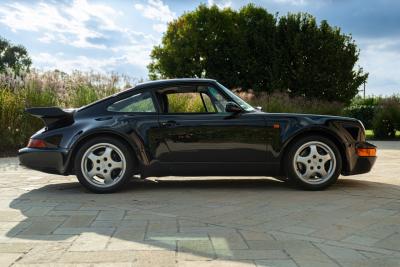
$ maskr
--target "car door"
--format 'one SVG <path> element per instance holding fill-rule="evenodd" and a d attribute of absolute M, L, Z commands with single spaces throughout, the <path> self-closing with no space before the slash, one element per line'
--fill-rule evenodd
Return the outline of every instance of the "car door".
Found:
<path fill-rule="evenodd" d="M 159 115 L 160 135 L 160 140 L 166 147 L 157 157 L 161 162 L 180 163 L 231 163 L 232 165 L 240 163 L 256 163 L 265 164 L 267 157 L 266 151 L 269 134 L 264 117 L 259 112 L 246 112 L 235 114 L 225 112 L 225 106 L 231 99 L 225 95 L 214 85 L 201 86 L 182 86 L 160 90 L 157 94 L 163 108 Z M 228 167 L 231 165 L 223 164 Z"/>

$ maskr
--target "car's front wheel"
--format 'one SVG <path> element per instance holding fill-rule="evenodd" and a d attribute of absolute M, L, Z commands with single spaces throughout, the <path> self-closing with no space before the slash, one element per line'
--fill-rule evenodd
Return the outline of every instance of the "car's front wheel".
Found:
<path fill-rule="evenodd" d="M 288 179 L 301 187 L 310 190 L 319 190 L 324 189 L 336 182 L 340 174 L 342 166 L 342 161 L 339 149 L 337 147 L 330 139 L 320 136 L 309 136 L 297 140 L 289 149 L 286 159 L 286 168 Z"/>
<path fill-rule="evenodd" d="M 131 153 L 125 144 L 115 138 L 107 137 L 98 137 L 90 140 L 83 145 L 78 151 L 76 155 L 74 165 L 77 177 L 80 183 L 89 190 L 96 193 L 108 193 L 116 191 L 128 181 L 132 177 L 134 161 Z"/>

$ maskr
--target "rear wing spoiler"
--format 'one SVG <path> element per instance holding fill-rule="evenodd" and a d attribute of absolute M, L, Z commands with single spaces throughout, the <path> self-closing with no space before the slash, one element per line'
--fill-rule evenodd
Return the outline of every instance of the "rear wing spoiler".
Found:
<path fill-rule="evenodd" d="M 74 121 L 74 116 L 75 110 L 73 109 L 69 110 L 65 110 L 57 107 L 35 107 L 33 108 L 27 108 L 25 111 L 35 117 L 42 119 L 47 129 L 52 129 L 61 127 L 69 125 L 73 123 Z"/>

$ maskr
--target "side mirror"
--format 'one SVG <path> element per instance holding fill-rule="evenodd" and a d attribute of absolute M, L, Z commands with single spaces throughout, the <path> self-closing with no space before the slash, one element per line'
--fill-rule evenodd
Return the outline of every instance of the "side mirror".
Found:
<path fill-rule="evenodd" d="M 234 102 L 228 102 L 226 105 L 225 110 L 226 112 L 233 113 L 239 113 L 243 111 L 243 110 L 239 105 Z"/>
<path fill-rule="evenodd" d="M 257 106 L 254 108 L 260 111 L 262 111 L 262 107 L 261 106 Z"/>

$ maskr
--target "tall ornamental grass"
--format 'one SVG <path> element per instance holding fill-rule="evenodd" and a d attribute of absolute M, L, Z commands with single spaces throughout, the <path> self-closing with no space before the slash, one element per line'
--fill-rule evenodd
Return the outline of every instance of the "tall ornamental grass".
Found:
<path fill-rule="evenodd" d="M 14 152 L 19 148 L 25 146 L 27 141 L 31 135 L 44 125 L 40 120 L 24 112 L 25 108 L 30 107 L 35 107 L 58 106 L 68 108 L 80 107 L 107 96 L 113 94 L 126 87 L 130 87 L 138 81 L 127 77 L 114 74 L 105 75 L 91 72 L 74 72 L 70 74 L 58 71 L 42 72 L 32 71 L 20 76 L 16 76 L 12 73 L 0 73 L 0 156 Z"/>

